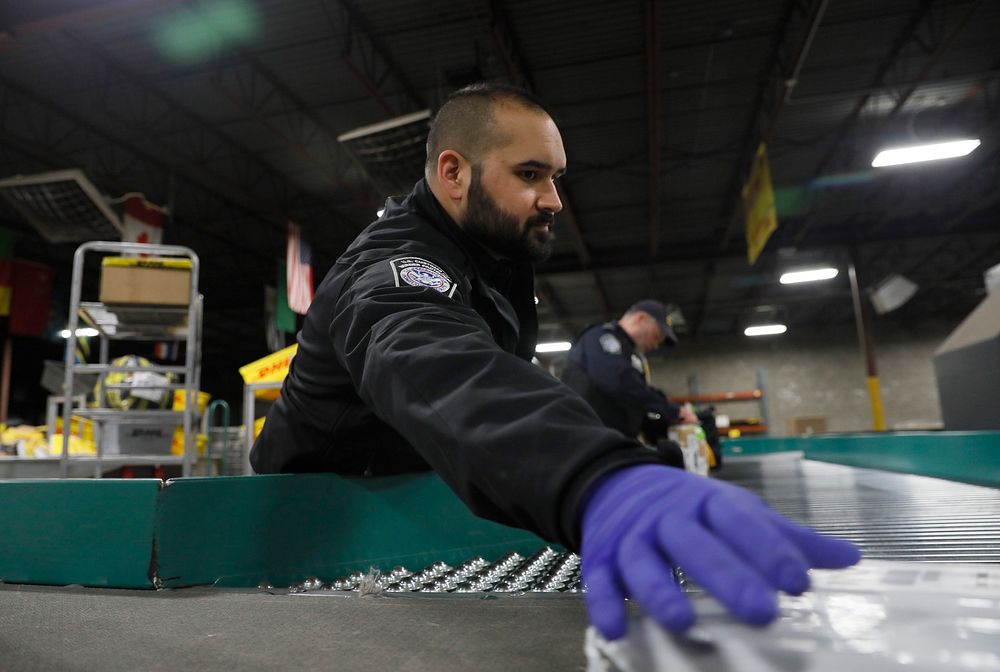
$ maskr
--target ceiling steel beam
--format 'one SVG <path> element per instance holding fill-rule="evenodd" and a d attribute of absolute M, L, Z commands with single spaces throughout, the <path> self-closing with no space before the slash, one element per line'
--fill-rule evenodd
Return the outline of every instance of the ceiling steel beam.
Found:
<path fill-rule="evenodd" d="M 942 86 L 967 82 L 986 82 L 1000 77 L 1000 71 L 995 67 L 990 69 L 950 75 L 936 78 L 912 79 L 896 84 L 882 84 L 841 90 L 790 98 L 785 104 L 790 106 L 842 101 L 846 98 L 851 98 L 863 95 L 883 94 L 889 92 L 897 86 L 909 87 L 928 86 Z"/>
<path fill-rule="evenodd" d="M 220 93 L 235 106 L 248 114 L 272 135 L 295 153 L 309 167 L 322 173 L 340 194 L 346 195 L 364 216 L 362 221 L 352 223 L 356 231 L 369 223 L 380 200 L 373 181 L 337 140 L 337 132 L 313 108 L 308 105 L 281 79 L 248 50 L 232 47 L 229 52 L 218 59 L 211 81 Z"/>
<path fill-rule="evenodd" d="M 374 217 L 373 213 L 379 200 L 367 175 L 340 146 L 332 132 L 315 112 L 307 108 L 283 82 L 246 52 L 220 60 L 211 81 L 221 95 L 256 122 L 292 152 L 308 167 L 321 173 L 339 194 L 346 195 L 354 208 L 368 218 L 356 222 L 346 218 L 356 233 Z M 311 147 L 320 145 L 323 158 L 318 157 Z M 348 179 L 353 173 L 356 183 Z"/>
<path fill-rule="evenodd" d="M 954 189 L 947 191 L 948 196 L 957 203 L 943 230 L 950 230 L 971 216 L 989 210 L 998 200 L 994 190 L 996 167 L 991 164 L 989 158 L 985 158 L 966 171 L 966 175 L 954 182 Z M 918 12 L 910 18 L 904 31 L 880 67 L 874 84 L 862 91 L 863 99 L 857 104 L 837 135 L 837 141 L 830 146 L 814 173 L 813 178 L 821 176 L 842 146 L 843 140 L 859 119 L 861 110 L 873 94 L 892 86 L 887 80 L 887 75 L 900 54 L 909 42 L 917 40 L 919 30 L 925 21 L 932 17 L 930 0 L 923 4 Z M 902 108 L 913 94 L 922 78 L 926 77 L 944 52 L 982 4 L 982 0 L 978 0 L 967 8 L 956 22 L 950 26 L 946 34 L 933 47 L 925 49 L 931 53 L 916 80 L 908 79 L 887 116 L 880 121 L 879 128 L 883 127 L 888 119 Z M 792 239 L 792 245 L 801 246 L 815 218 L 807 215 Z M 888 220 L 883 216 L 881 221 L 865 228 L 868 235 L 879 232 Z M 982 76 L 980 85 L 985 91 L 988 83 L 993 80 L 992 71 L 996 69 L 996 63 L 993 68 Z M 988 167 L 985 171 L 974 169 L 982 166 Z M 706 281 L 706 293 L 710 284 Z M 876 130 L 872 135 L 879 135 Z"/>
<path fill-rule="evenodd" d="M 828 0 L 789 0 L 776 28 L 767 61 L 763 69 L 750 118 L 743 136 L 744 140 L 725 191 L 726 197 L 721 215 L 725 223 L 720 250 L 727 250 L 741 220 L 739 216 L 742 186 L 748 175 L 756 151 L 761 142 L 769 142 L 781 111 L 797 83 L 797 79 L 827 7 Z"/>
<path fill-rule="evenodd" d="M 878 69 L 870 87 L 880 87 L 885 85 L 892 67 L 908 45 L 915 41 L 920 27 L 926 18 L 930 15 L 935 0 L 922 0 L 920 5 L 913 13 L 891 47 Z M 855 127 L 871 97 L 872 93 L 866 93 L 861 96 L 840 126 L 813 172 L 814 178 L 824 173 L 830 163 L 843 149 L 843 144 L 850 131 Z M 795 244 L 799 244 L 804 240 L 812 225 L 814 218 L 806 217 L 796 233 L 794 240 Z"/>
<path fill-rule="evenodd" d="M 133 132 L 135 140 L 144 143 L 154 142 L 179 165 L 196 174 L 216 192 L 238 197 L 263 216 L 271 218 L 274 229 L 283 231 L 285 221 L 300 207 L 326 207 L 328 217 L 346 228 L 360 229 L 357 225 L 316 197 L 305 192 L 251 151 L 158 88 L 155 84 L 109 54 L 105 48 L 69 30 L 62 32 L 81 50 L 94 56 L 95 80 L 103 83 L 95 103 L 116 125 L 116 130 L 127 129 Z"/>
<path fill-rule="evenodd" d="M 608 254 L 595 257 L 591 269 L 580 269 L 570 257 L 549 260 L 537 268 L 537 275 L 542 278 L 589 274 L 596 270 L 612 273 L 629 270 L 648 263 L 643 250 L 635 250 L 626 253 Z M 737 252 L 720 256 L 712 243 L 673 246 L 653 264 L 656 270 L 665 271 L 679 263 L 694 264 L 706 264 L 711 263 L 745 265 L 745 257 Z M 937 233 L 932 235 L 888 236 L 881 238 L 870 238 L 857 241 L 863 249 L 880 246 L 900 241 L 936 247 L 947 242 L 955 234 Z M 969 238 L 978 246 L 996 244 L 1000 239 L 1000 231 L 996 230 L 995 223 L 991 221 L 988 228 L 963 232 L 963 236 Z M 800 247 L 798 251 L 825 254 L 841 251 L 849 241 L 840 241 L 832 243 L 810 243 Z M 751 269 L 747 268 L 746 275 L 758 275 Z"/>
<path fill-rule="evenodd" d="M 498 0 L 488 0 L 487 5 L 490 34 L 495 50 L 499 57 L 507 80 L 529 90 L 536 90 L 529 70 L 525 67 L 508 18 L 503 3 Z M 583 237 L 571 189 L 564 178 L 557 183 L 563 209 L 557 219 L 568 228 L 581 267 L 587 269 L 591 263 L 591 253 Z M 601 306 L 609 319 L 612 315 L 612 310 L 604 283 L 599 274 L 595 271 L 593 276 Z"/>
<path fill-rule="evenodd" d="M 801 69 L 826 10 L 828 0 L 790 0 L 786 5 L 778 24 L 762 74 L 740 149 L 725 190 L 726 197 L 721 214 L 724 228 L 721 237 L 720 251 L 726 251 L 738 226 L 742 188 L 758 146 L 763 142 L 769 142 L 781 110 L 794 89 Z M 707 314 L 712 286 L 712 276 L 704 279 L 700 301 L 692 318 L 692 331 L 700 333 Z M 714 264 L 709 264 L 707 273 L 714 274 Z"/>
<path fill-rule="evenodd" d="M 12 33 L 19 37 L 35 33 L 59 30 L 63 28 L 112 19 L 119 20 L 128 15 L 136 13 L 148 15 L 151 11 L 163 8 L 180 0 L 89 0 L 83 3 L 48 2 L 43 1 L 27 2 L 4 2 L 3 17 L 0 23 L 0 33 Z"/>
<path fill-rule="evenodd" d="M 658 72 L 659 50 L 659 40 L 657 14 L 657 0 L 644 0 L 645 18 L 646 87 L 647 107 L 648 188 L 649 238 L 649 257 L 654 260 L 659 253 L 660 237 L 660 136 L 659 113 L 659 79 Z"/>
<path fill-rule="evenodd" d="M 964 160 L 965 168 L 957 179 L 952 180 L 949 188 L 941 191 L 941 199 L 935 199 L 935 210 L 940 211 L 948 204 L 953 204 L 952 211 L 960 214 L 949 217 L 945 230 L 952 230 L 971 214 L 990 208 L 996 203 L 998 196 L 995 186 L 1000 175 L 1000 169 L 995 160 L 999 151 L 995 141 L 1000 140 L 1000 126 L 997 111 L 989 98 L 992 78 L 984 76 L 971 88 L 971 92 L 937 123 L 942 127 L 949 127 L 962 117 L 969 118 L 976 103 L 981 103 L 981 117 L 979 123 L 979 134 L 984 143 L 983 149 Z M 899 185 L 905 189 L 906 182 L 900 176 L 889 180 L 882 203 L 898 203 L 896 195 L 891 192 L 892 186 Z M 888 215 L 890 208 L 884 208 L 881 218 L 867 227 L 867 233 L 876 234 L 882 231 L 891 221 Z M 996 62 L 993 69 L 1000 69 L 1000 62 Z M 900 197 L 905 198 L 909 195 L 904 192 Z"/>
<path fill-rule="evenodd" d="M 981 196 L 970 195 L 961 200 L 966 206 L 959 212 L 951 216 L 939 228 L 940 232 L 946 236 L 959 224 L 975 212 L 986 212 L 992 210 L 1000 201 L 1000 193 L 995 189 L 1000 172 L 996 165 L 1000 159 L 1000 147 L 995 147 L 993 152 L 987 155 L 976 165 L 969 168 L 965 173 L 953 182 L 952 190 L 962 190 L 971 180 L 981 180 L 985 187 Z M 910 275 L 925 267 L 927 263 L 941 254 L 941 247 L 936 246 L 930 252 L 909 264 L 900 273 Z M 971 259 L 980 259 L 980 254 L 973 254 Z M 948 237 L 943 244 L 949 244 L 952 239 Z M 973 246 L 973 249 L 980 250 L 980 246 Z M 957 240 L 968 240 L 966 237 Z"/>
<path fill-rule="evenodd" d="M 336 4 L 342 25 L 346 26 L 347 36 L 341 55 L 343 61 L 372 97 L 388 115 L 395 116 L 428 108 L 424 99 L 380 42 L 374 37 L 367 21 L 351 0 L 333 0 L 322 3 L 329 22 L 334 24 L 328 8 L 330 4 Z M 395 83 L 396 87 L 390 87 L 389 83 Z"/>
<path fill-rule="evenodd" d="M 323 174 L 338 191 L 348 196 L 360 211 L 360 219 L 352 225 L 355 233 L 370 221 L 384 196 L 367 173 L 340 144 L 337 131 L 281 79 L 248 50 L 232 47 L 230 54 L 218 60 L 212 80 L 217 89 L 234 105 L 243 110 L 277 138 L 307 165 Z M 422 97 L 406 79 L 384 49 L 371 36 L 364 19 L 349 0 L 337 0 L 336 4 L 346 35 L 341 57 L 349 71 L 357 77 L 371 97 L 389 116 L 425 107 Z M 391 79 L 401 92 L 394 95 L 385 86 Z M 209 21 L 188 1 L 187 7 L 204 20 Z M 328 2 L 321 6 L 332 24 Z"/>
<path fill-rule="evenodd" d="M 181 230 L 170 232 L 183 238 L 186 229 L 202 240 L 209 239 L 260 258 L 272 259 L 269 236 L 275 231 L 274 224 L 249 204 L 217 192 L 195 175 L 186 172 L 185 167 L 171 166 L 146 151 L 123 142 L 118 138 L 18 84 L 0 76 L 0 107 L 6 110 L 3 134 L 5 145 L 21 147 L 23 153 L 52 168 L 81 167 L 104 188 L 113 187 L 120 192 L 134 190 L 137 183 L 158 184 L 165 190 L 174 176 L 186 187 L 177 197 L 172 217 L 184 225 Z M 195 203 L 199 196 L 209 201 L 220 211 L 239 213 L 238 223 L 229 228 L 225 221 L 205 221 L 203 211 Z M 229 266 L 232 260 L 227 256 L 216 261 L 222 266 Z M 256 233 L 246 230 L 249 223 L 256 224 Z M 246 241 L 256 241 L 262 244 L 252 245 Z"/>
<path fill-rule="evenodd" d="M 882 120 L 882 125 L 898 113 L 909 100 L 918 87 L 922 85 L 924 81 L 953 41 L 979 8 L 984 4 L 985 0 L 977 0 L 970 5 L 962 16 L 945 37 L 938 43 L 913 82 L 906 84 L 889 113 Z"/>

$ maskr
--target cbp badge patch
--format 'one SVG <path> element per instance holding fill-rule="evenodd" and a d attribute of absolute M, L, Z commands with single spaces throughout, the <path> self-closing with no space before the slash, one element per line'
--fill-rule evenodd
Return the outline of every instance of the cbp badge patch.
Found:
<path fill-rule="evenodd" d="M 612 333 L 605 333 L 600 336 L 599 341 L 603 350 L 609 354 L 616 355 L 622 353 L 622 347 L 620 342 Z"/>
<path fill-rule="evenodd" d="M 403 257 L 389 261 L 396 287 L 400 287 L 402 283 L 417 287 L 429 288 L 451 297 L 454 293 L 456 286 L 445 271 L 435 264 L 419 257 Z"/>

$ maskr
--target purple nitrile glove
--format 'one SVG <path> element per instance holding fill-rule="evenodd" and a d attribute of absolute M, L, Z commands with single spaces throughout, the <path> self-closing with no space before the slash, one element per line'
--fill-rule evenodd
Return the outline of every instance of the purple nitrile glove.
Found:
<path fill-rule="evenodd" d="M 778 616 L 776 589 L 797 595 L 809 588 L 808 568 L 843 568 L 857 563 L 861 552 L 849 541 L 824 536 L 809 528 L 790 521 L 769 508 L 756 495 L 736 486 L 658 464 L 622 468 L 603 477 L 588 491 L 582 511 L 582 580 L 586 587 L 585 600 L 591 624 L 608 640 L 620 638 L 626 631 L 625 597 L 635 599 L 647 615 L 669 630 L 682 633 L 696 620 L 692 605 L 673 578 L 671 569 L 676 565 L 723 604 L 736 619 L 761 626 Z"/>

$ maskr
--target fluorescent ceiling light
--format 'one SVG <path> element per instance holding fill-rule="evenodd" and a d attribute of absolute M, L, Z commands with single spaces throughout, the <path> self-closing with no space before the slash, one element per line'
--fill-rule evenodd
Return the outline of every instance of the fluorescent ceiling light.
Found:
<path fill-rule="evenodd" d="M 787 272 L 781 275 L 779 280 L 781 284 L 791 284 L 831 279 L 837 276 L 839 272 L 837 268 L 828 267 L 824 268 L 808 269 L 799 271 Z"/>
<path fill-rule="evenodd" d="M 880 151 L 872 162 L 872 167 L 881 167 L 965 156 L 969 154 L 981 144 L 979 139 L 967 139 L 947 142 L 889 149 Z"/>
<path fill-rule="evenodd" d="M 785 324 L 769 324 L 767 325 L 759 325 L 747 327 L 744 332 L 746 336 L 754 336 L 775 335 L 784 333 L 788 330 Z"/>
<path fill-rule="evenodd" d="M 99 333 L 97 329 L 88 327 L 86 328 L 78 328 L 75 333 L 77 337 L 88 337 L 97 336 Z M 63 338 L 69 338 L 71 332 L 67 329 L 65 329 L 60 331 L 59 335 Z"/>
<path fill-rule="evenodd" d="M 538 343 L 536 347 L 536 353 L 541 353 L 562 352 L 570 350 L 572 343 L 565 341 L 560 342 Z"/>

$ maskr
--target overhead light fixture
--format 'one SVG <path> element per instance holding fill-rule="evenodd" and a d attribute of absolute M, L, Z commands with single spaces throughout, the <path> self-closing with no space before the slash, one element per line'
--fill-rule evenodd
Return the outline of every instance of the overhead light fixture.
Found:
<path fill-rule="evenodd" d="M 870 293 L 870 299 L 877 313 L 881 315 L 895 310 L 903 305 L 912 298 L 918 289 L 918 285 L 907 278 L 898 274 L 891 274 L 880 282 Z"/>
<path fill-rule="evenodd" d="M 18 175 L 0 180 L 0 196 L 7 200 L 14 209 L 50 243 L 78 242 L 92 240 L 121 240 L 124 229 L 121 219 L 110 206 L 108 201 L 79 168 L 27 175 Z"/>
<path fill-rule="evenodd" d="M 797 271 L 787 272 L 781 275 L 779 280 L 781 284 L 791 284 L 832 279 L 838 275 L 838 269 L 829 267 L 824 268 L 808 269 Z"/>
<path fill-rule="evenodd" d="M 981 144 L 979 139 L 965 139 L 954 141 L 881 150 L 874 159 L 871 165 L 875 167 L 882 167 L 965 156 L 969 154 Z"/>
<path fill-rule="evenodd" d="M 426 155 L 426 144 L 431 116 L 430 110 L 426 109 L 359 128 L 337 136 L 337 140 L 357 161 L 386 194 L 404 194 L 410 191 L 414 183 L 423 175 Z"/>
<path fill-rule="evenodd" d="M 750 337 L 759 336 L 784 334 L 787 330 L 787 326 L 783 324 L 765 324 L 746 327 L 744 331 L 745 335 Z"/>
<path fill-rule="evenodd" d="M 537 343 L 535 353 L 543 353 L 562 352 L 570 350 L 572 344 L 567 341 L 561 341 L 559 342 Z"/>
<path fill-rule="evenodd" d="M 79 328 L 75 330 L 75 335 L 78 337 L 90 337 L 97 336 L 99 333 L 98 329 L 87 327 L 85 328 Z M 60 330 L 60 337 L 65 338 L 69 338 L 70 332 L 68 329 Z"/>

